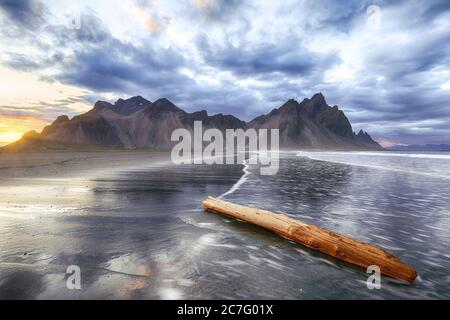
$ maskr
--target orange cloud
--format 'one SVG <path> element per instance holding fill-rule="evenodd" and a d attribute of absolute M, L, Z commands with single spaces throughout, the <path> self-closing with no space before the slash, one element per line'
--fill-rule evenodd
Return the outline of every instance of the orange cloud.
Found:
<path fill-rule="evenodd" d="M 194 0 L 195 5 L 196 5 L 201 8 L 211 8 L 214 4 L 214 0 Z"/>
<path fill-rule="evenodd" d="M 145 8 L 136 6 L 134 6 L 130 8 L 130 10 L 134 15 L 138 17 L 138 19 L 142 22 L 146 29 L 153 33 L 157 31 L 161 28 L 161 25 L 159 21 L 151 16 L 150 15 Z"/>
<path fill-rule="evenodd" d="M 159 23 L 154 19 L 149 17 L 143 21 L 144 24 L 147 29 L 152 32 L 156 32 L 158 30 L 159 26 Z"/>

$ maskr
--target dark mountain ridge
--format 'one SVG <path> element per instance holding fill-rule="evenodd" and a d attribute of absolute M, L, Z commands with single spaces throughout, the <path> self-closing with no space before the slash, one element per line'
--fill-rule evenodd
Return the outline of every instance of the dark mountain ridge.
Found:
<path fill-rule="evenodd" d="M 140 96 L 118 100 L 113 104 L 99 100 L 89 112 L 70 118 L 64 115 L 59 117 L 51 124 L 47 126 L 39 133 L 26 134 L 22 139 L 3 148 L 4 151 L 33 151 L 38 144 L 40 151 L 47 144 L 52 145 L 56 144 L 59 148 L 65 145 L 70 146 L 112 148 L 153 148 L 169 150 L 176 142 L 171 142 L 171 134 L 175 129 L 184 128 L 193 133 L 194 121 L 202 121 L 204 129 L 215 128 L 223 132 L 227 129 L 249 128 L 260 129 L 280 129 L 280 149 L 297 149 L 308 148 L 312 149 L 381 150 L 381 146 L 376 142 L 364 131 L 355 134 L 349 121 L 343 112 L 336 106 L 332 107 L 328 106 L 323 95 L 319 92 L 310 99 L 305 99 L 300 103 L 292 99 L 265 115 L 260 116 L 248 122 L 243 121 L 231 115 L 218 114 L 209 116 L 206 110 L 189 113 L 179 108 L 169 100 L 164 98 L 151 102 Z"/>
<path fill-rule="evenodd" d="M 380 150 L 383 148 L 367 134 L 355 134 L 349 121 L 342 110 L 339 110 L 338 106 L 329 107 L 323 95 L 319 93 L 314 95 L 311 99 L 305 99 L 300 103 L 293 99 L 289 100 L 279 108 L 273 110 L 266 115 L 260 116 L 249 122 L 248 126 L 256 129 L 265 128 L 278 128 L 280 131 L 280 147 L 287 148 L 336 149 L 367 149 Z"/>

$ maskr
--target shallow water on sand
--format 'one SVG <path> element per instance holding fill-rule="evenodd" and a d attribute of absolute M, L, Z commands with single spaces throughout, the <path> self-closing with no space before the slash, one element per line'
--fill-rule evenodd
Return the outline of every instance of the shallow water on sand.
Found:
<path fill-rule="evenodd" d="M 145 155 L 130 153 L 94 159 L 97 163 L 126 160 L 136 166 L 120 169 L 120 164 L 110 170 L 86 171 L 83 175 L 63 175 L 60 163 L 57 175 L 38 174 L 21 176 L 17 169 L 2 169 L 0 181 L 0 298 L 50 299 L 105 298 L 125 299 L 136 298 L 165 299 L 254 298 L 295 299 L 358 298 L 369 299 L 392 298 L 450 298 L 450 164 L 450 159 L 440 158 L 344 153 L 301 153 L 282 153 L 279 173 L 274 176 L 260 176 L 258 166 L 226 165 L 175 166 L 167 162 L 154 160 L 143 162 Z M 282 211 L 296 218 L 384 247 L 418 270 L 419 277 L 413 285 L 404 285 L 383 277 L 381 290 L 367 290 L 365 272 L 248 224 L 205 212 L 201 208 L 201 201 L 209 195 L 217 196 L 224 195 L 224 199 L 275 211 Z M 67 265 L 79 265 L 82 273 L 82 290 L 67 290 L 65 281 Z M 89 165 L 93 159 L 87 158 L 84 165 Z M 242 181 L 243 169 L 248 173 Z"/>

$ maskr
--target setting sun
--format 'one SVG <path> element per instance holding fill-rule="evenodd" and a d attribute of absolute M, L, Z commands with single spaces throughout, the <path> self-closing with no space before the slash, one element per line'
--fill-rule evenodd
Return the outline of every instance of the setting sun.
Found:
<path fill-rule="evenodd" d="M 20 115 L 16 116 L 5 116 L 0 114 L 0 146 L 13 142 L 21 138 L 23 134 L 31 130 L 35 130 L 40 132 L 47 123 L 45 120 L 38 117 L 32 116 L 24 116 Z"/>

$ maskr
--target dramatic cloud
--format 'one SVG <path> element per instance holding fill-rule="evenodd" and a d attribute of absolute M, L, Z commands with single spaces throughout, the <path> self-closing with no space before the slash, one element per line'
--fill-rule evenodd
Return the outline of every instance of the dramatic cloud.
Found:
<path fill-rule="evenodd" d="M 330 54 L 322 56 L 311 52 L 306 48 L 294 42 L 285 39 L 274 44 L 263 44 L 256 46 L 234 46 L 232 43 L 228 42 L 221 46 L 211 46 L 206 35 L 204 35 L 198 42 L 198 47 L 202 54 L 205 61 L 209 64 L 223 70 L 229 70 L 238 75 L 255 75 L 277 72 L 283 74 L 297 76 L 306 76 L 317 70 L 318 68 L 323 69 L 328 67 L 338 59 Z"/>
<path fill-rule="evenodd" d="M 60 83 L 84 90 L 71 98 L 92 102 L 96 99 L 112 99 L 139 94 L 151 100 L 165 96 L 187 110 L 207 109 L 211 113 L 224 112 L 248 119 L 271 110 L 290 98 L 303 99 L 321 90 L 331 105 L 337 104 L 345 111 L 356 129 L 366 129 L 377 138 L 400 143 L 450 142 L 450 2 L 437 0 L 424 2 L 402 1 L 331 1 L 249 1 L 199 0 L 181 1 L 133 0 L 117 2 L 80 0 L 78 11 L 68 10 L 72 1 L 0 1 L 0 64 L 15 71 L 29 73 L 47 83 Z M 66 113 L 60 102 L 39 105 L 53 118 L 58 112 L 71 114 L 73 107 Z M 71 28 L 70 19 L 79 19 L 80 28 Z"/>
<path fill-rule="evenodd" d="M 36 27 L 43 22 L 44 18 L 44 5 L 40 1 L 30 0 L 0 0 L 0 10 L 4 12 L 8 17 L 12 21 L 25 27 L 29 28 Z"/>

